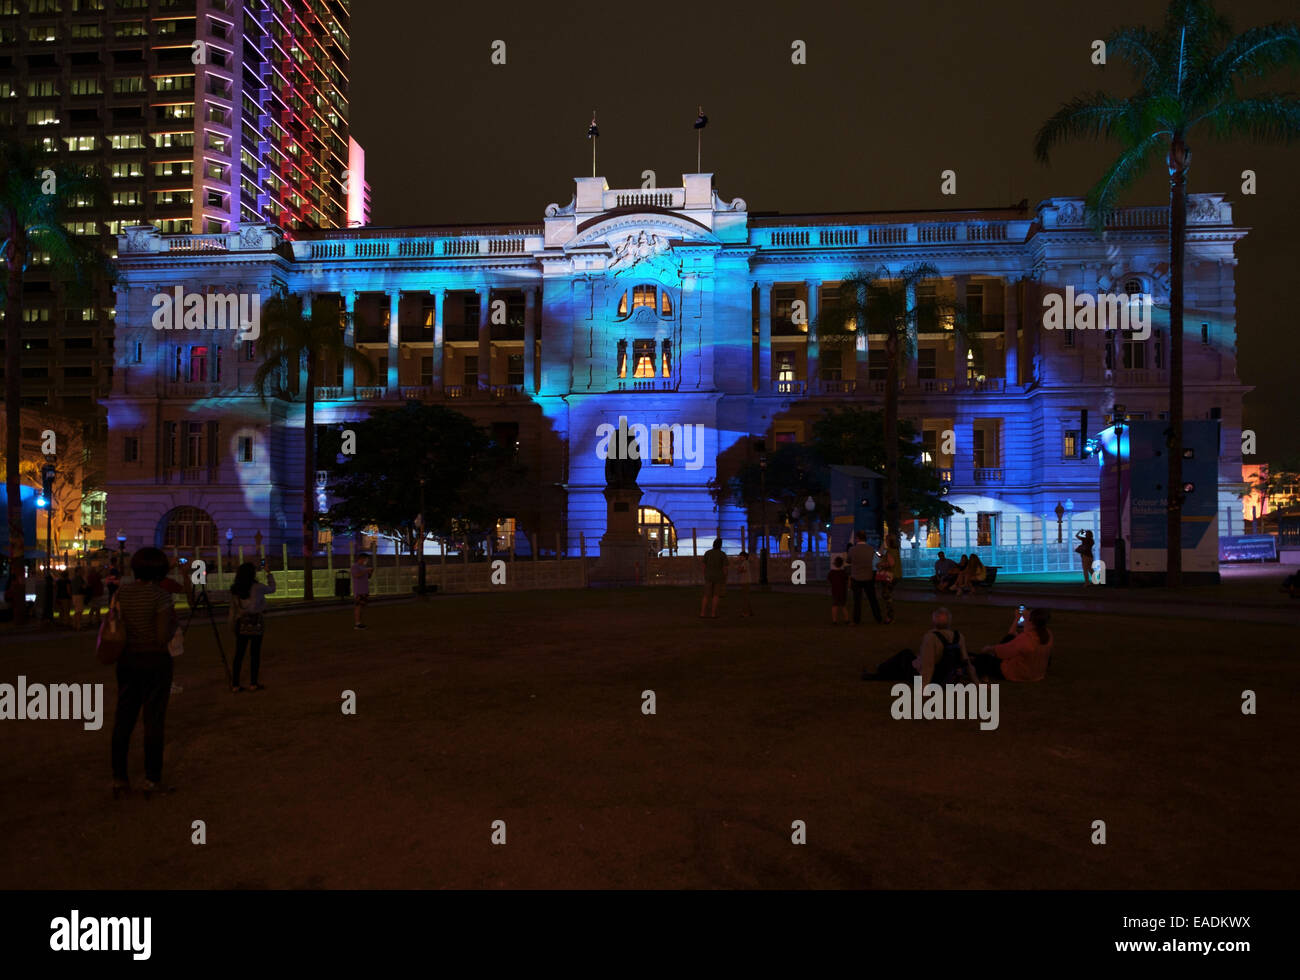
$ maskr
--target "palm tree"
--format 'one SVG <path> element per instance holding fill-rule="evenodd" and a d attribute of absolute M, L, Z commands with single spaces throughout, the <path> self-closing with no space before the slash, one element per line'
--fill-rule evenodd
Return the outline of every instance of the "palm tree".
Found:
<path fill-rule="evenodd" d="M 1300 97 L 1262 90 L 1246 96 L 1237 92 L 1238 83 L 1261 78 L 1287 65 L 1300 65 L 1300 25 L 1279 23 L 1253 28 L 1233 37 L 1229 22 L 1206 0 L 1170 0 L 1163 29 L 1122 28 L 1110 36 L 1106 48 L 1135 70 L 1139 80 L 1139 91 L 1125 99 L 1102 92 L 1080 95 L 1064 105 L 1039 129 L 1035 155 L 1045 164 L 1053 147 L 1068 139 L 1116 139 L 1122 152 L 1086 197 L 1095 231 L 1102 234 L 1108 212 L 1164 151 L 1169 179 L 1170 320 L 1169 397 L 1169 455 L 1167 514 L 1167 583 L 1175 588 L 1181 584 L 1181 543 L 1183 404 L 1183 337 L 1186 192 L 1193 136 L 1286 143 L 1300 136 Z"/>
<path fill-rule="evenodd" d="M 939 270 L 931 264 L 922 262 L 907 266 L 895 273 L 884 267 L 856 270 L 841 282 L 837 301 L 826 305 L 814 325 L 818 338 L 823 341 L 836 337 L 866 343 L 866 333 L 884 335 L 886 373 L 884 414 L 885 474 L 885 519 L 890 535 L 898 535 L 900 526 L 898 404 L 905 365 L 916 353 L 916 337 L 923 327 L 928 330 L 951 327 L 958 338 L 965 335 L 965 312 L 933 292 L 920 291 L 917 286 L 939 279 Z"/>
<path fill-rule="evenodd" d="M 337 300 L 322 298 L 313 304 L 310 313 L 304 314 L 303 296 L 282 294 L 271 298 L 262 309 L 258 342 L 263 356 L 253 379 L 253 384 L 264 403 L 269 394 L 277 397 L 292 398 L 292 388 L 298 388 L 300 366 L 305 362 L 305 383 L 300 387 L 304 400 L 304 442 L 302 524 L 304 568 L 304 599 L 313 600 L 314 537 L 317 516 L 314 495 L 316 466 L 314 408 L 319 369 L 325 358 L 359 368 L 367 382 L 373 379 L 375 367 L 365 355 L 345 342 L 340 308 Z"/>
<path fill-rule="evenodd" d="M 4 295 L 5 341 L 6 466 L 5 471 L 10 550 L 9 568 L 19 590 L 25 586 L 25 549 L 20 492 L 21 427 L 20 423 L 23 302 L 23 279 L 34 253 L 48 254 L 53 269 L 70 277 L 69 285 L 74 293 L 98 272 L 111 277 L 112 266 L 98 248 L 68 231 L 65 225 L 73 199 L 101 200 L 105 191 L 98 178 L 61 164 L 53 155 L 39 154 L 22 142 L 0 139 L 0 251 L 7 273 Z M 15 604 L 15 624 L 26 620 L 25 604 Z"/>

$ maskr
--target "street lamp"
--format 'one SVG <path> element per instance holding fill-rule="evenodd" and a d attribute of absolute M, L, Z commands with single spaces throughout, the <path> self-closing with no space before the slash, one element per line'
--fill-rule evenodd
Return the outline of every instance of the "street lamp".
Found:
<path fill-rule="evenodd" d="M 1122 501 L 1123 497 L 1122 476 L 1123 438 L 1126 417 L 1125 406 L 1116 403 L 1113 409 L 1116 439 L 1115 471 L 1116 475 L 1116 520 L 1114 549 L 1115 577 L 1117 583 L 1126 585 L 1126 544 L 1122 536 L 1123 524 Z"/>
<path fill-rule="evenodd" d="M 1058 526 L 1058 544 L 1063 544 L 1063 522 L 1066 509 L 1062 503 L 1058 501 L 1055 510 L 1056 518 Z"/>
<path fill-rule="evenodd" d="M 225 535 L 227 543 L 227 566 L 231 563 L 232 559 L 233 537 L 234 537 L 232 528 L 228 528 Z"/>
<path fill-rule="evenodd" d="M 762 526 L 763 540 L 760 554 L 759 585 L 768 586 L 768 545 L 769 531 L 767 522 L 766 499 L 766 479 L 767 457 L 764 453 L 760 458 L 760 490 L 762 514 Z"/>
<path fill-rule="evenodd" d="M 119 568 L 118 573 L 120 577 L 125 577 L 126 570 L 124 545 L 127 537 L 124 531 L 119 528 L 116 537 L 119 547 Z"/>

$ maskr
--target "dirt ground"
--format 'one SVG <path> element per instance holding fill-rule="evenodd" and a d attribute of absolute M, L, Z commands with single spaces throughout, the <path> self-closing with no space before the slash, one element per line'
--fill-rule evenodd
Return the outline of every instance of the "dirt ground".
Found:
<path fill-rule="evenodd" d="M 99 732 L 72 721 L 0 721 L 0 888 L 1295 888 L 1300 875 L 1294 747 L 1300 742 L 1300 667 L 1293 627 L 1058 613 L 1052 674 L 1044 684 L 1002 684 L 998 730 L 981 732 L 977 721 L 908 721 L 891 718 L 890 684 L 860 682 L 861 668 L 920 640 L 932 606 L 903 602 L 892 626 L 830 627 L 825 600 L 797 593 L 756 596 L 756 617 L 739 618 L 733 591 L 719 620 L 700 621 L 695 591 L 663 589 L 463 596 L 372 606 L 368 632 L 352 631 L 350 606 L 269 618 L 261 693 L 230 694 L 207 625 L 190 633 L 167 719 L 166 775 L 174 796 L 109 799 L 113 677 L 93 659 L 93 634 L 3 638 L 0 683 L 104 682 L 107 705 Z M 959 626 L 977 648 L 1005 632 L 1007 610 L 962 607 L 953 599 Z M 132 748 L 132 781 L 143 780 L 139 727 Z M 1242 691 L 1258 697 L 1258 715 L 1242 715 Z M 356 692 L 356 715 L 339 710 L 345 689 Z M 1091 844 L 1095 820 L 1106 821 L 1106 845 Z M 807 845 L 791 843 L 795 820 L 806 822 Z M 191 843 L 194 820 L 205 821 L 207 844 Z M 497 819 L 506 823 L 506 846 L 490 841 Z M 642 713 L 642 692 L 654 691 L 656 714 Z"/>

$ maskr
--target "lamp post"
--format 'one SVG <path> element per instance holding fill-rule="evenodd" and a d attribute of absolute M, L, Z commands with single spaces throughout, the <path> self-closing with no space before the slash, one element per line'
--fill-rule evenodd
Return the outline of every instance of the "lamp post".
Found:
<path fill-rule="evenodd" d="M 1063 544 L 1063 521 L 1066 510 L 1063 504 L 1059 500 L 1055 508 L 1055 513 L 1058 526 L 1058 544 Z"/>
<path fill-rule="evenodd" d="M 768 586 L 768 549 L 769 531 L 767 522 L 766 499 L 766 479 L 767 457 L 764 453 L 760 458 L 760 491 L 762 512 L 761 517 L 763 539 L 760 553 L 759 584 L 763 586 Z"/>
<path fill-rule="evenodd" d="M 1075 506 L 1074 502 L 1071 498 L 1067 498 L 1064 503 L 1064 506 L 1068 519 L 1066 531 L 1066 536 L 1071 543 L 1074 539 L 1073 522 L 1073 513 Z"/>
<path fill-rule="evenodd" d="M 119 577 L 124 577 L 126 572 L 124 547 L 126 539 L 126 534 L 120 527 L 116 537 L 119 547 L 119 569 L 118 571 Z"/>
<path fill-rule="evenodd" d="M 233 536 L 233 529 L 228 528 L 225 535 L 227 543 L 227 564 L 228 566 L 232 563 Z"/>
<path fill-rule="evenodd" d="M 804 507 L 806 514 L 808 525 L 808 550 L 811 554 L 815 551 L 814 542 L 814 523 L 816 503 L 813 497 L 810 495 L 804 500 Z"/>
<path fill-rule="evenodd" d="M 41 469 L 42 483 L 42 497 L 47 514 L 47 553 L 44 596 L 42 614 L 44 620 L 52 622 L 54 617 L 54 579 L 52 569 L 53 552 L 52 543 L 53 484 L 56 474 L 56 468 L 47 462 Z"/>

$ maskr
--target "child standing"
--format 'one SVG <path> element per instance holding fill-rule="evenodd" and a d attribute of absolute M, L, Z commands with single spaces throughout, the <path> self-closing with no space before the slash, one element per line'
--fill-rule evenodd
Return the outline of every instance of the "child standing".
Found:
<path fill-rule="evenodd" d="M 374 570 L 369 565 L 369 555 L 364 552 L 358 555 L 350 570 L 351 585 L 354 601 L 354 629 L 364 629 L 368 628 L 362 621 L 364 609 L 368 600 L 370 579 Z"/>
<path fill-rule="evenodd" d="M 828 575 L 832 599 L 832 625 L 838 624 L 840 614 L 842 613 L 846 626 L 849 621 L 847 602 L 849 579 L 848 571 L 846 570 L 843 556 L 837 555 L 833 561 L 833 565 Z"/>

